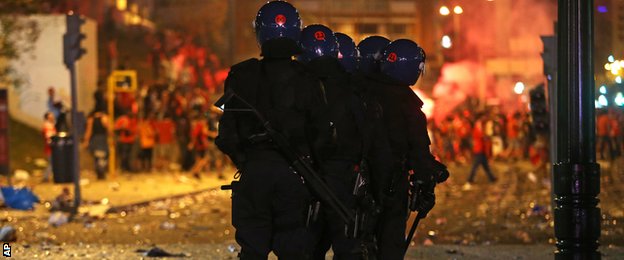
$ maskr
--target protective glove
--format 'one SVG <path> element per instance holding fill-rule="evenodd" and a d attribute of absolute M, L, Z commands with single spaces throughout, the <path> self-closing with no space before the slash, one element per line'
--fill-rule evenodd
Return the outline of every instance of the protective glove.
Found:
<path fill-rule="evenodd" d="M 449 171 L 448 171 L 446 166 L 440 162 L 434 159 L 432 163 L 433 173 L 432 171 L 433 176 L 433 180 L 434 179 L 436 183 L 441 183 L 446 181 L 450 175 Z"/>
<path fill-rule="evenodd" d="M 435 196 L 434 189 L 432 188 L 424 188 L 426 189 L 421 189 L 418 193 L 417 198 L 416 209 L 420 216 L 421 214 L 424 219 L 428 213 L 435 205 Z"/>
<path fill-rule="evenodd" d="M 418 211 L 420 215 L 424 218 L 430 210 L 434 207 L 435 203 L 435 196 L 434 191 L 435 187 L 435 183 L 433 180 L 431 175 L 427 176 L 412 174 L 410 177 L 410 194 L 409 209 L 412 211 Z"/>

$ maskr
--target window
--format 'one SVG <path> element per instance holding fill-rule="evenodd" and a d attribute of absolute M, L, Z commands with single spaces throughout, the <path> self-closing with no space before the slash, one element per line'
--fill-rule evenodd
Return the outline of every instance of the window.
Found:
<path fill-rule="evenodd" d="M 407 30 L 407 25 L 405 24 L 389 24 L 388 27 L 388 32 L 392 34 L 406 34 Z"/>
<path fill-rule="evenodd" d="M 376 34 L 378 31 L 378 26 L 377 24 L 367 23 L 363 23 L 359 24 L 356 24 L 356 29 L 357 33 L 364 34 Z"/>

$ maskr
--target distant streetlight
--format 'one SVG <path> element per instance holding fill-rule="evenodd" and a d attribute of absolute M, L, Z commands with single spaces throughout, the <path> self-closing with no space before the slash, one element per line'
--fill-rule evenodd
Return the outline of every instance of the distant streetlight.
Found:
<path fill-rule="evenodd" d="M 522 94 L 525 88 L 525 86 L 523 82 L 517 82 L 514 87 L 514 93 L 518 94 L 518 95 Z"/>
<path fill-rule="evenodd" d="M 608 106 L 608 102 L 607 98 L 603 95 L 600 95 L 598 99 L 598 104 L 602 107 L 606 107 Z"/>
<path fill-rule="evenodd" d="M 452 47 L 452 43 L 451 39 L 448 35 L 444 35 L 442 38 L 441 44 L 443 48 L 447 49 Z"/>
<path fill-rule="evenodd" d="M 622 92 L 618 92 L 616 95 L 615 100 L 614 98 L 614 103 L 618 106 L 624 106 L 624 94 L 623 96 Z"/>
<path fill-rule="evenodd" d="M 441 15 L 446 16 L 450 14 L 450 9 L 446 6 L 442 6 L 439 11 Z"/>
<path fill-rule="evenodd" d="M 607 94 L 607 90 L 606 86 L 602 85 L 604 86 L 602 86 L 599 88 L 599 92 L 602 94 Z"/>
<path fill-rule="evenodd" d="M 622 82 L 622 77 L 621 76 L 617 76 L 615 79 L 615 81 L 617 84 L 621 84 Z"/>
<path fill-rule="evenodd" d="M 453 10 L 454 13 L 459 15 L 460 14 L 464 13 L 463 12 L 463 8 L 460 6 L 455 6 Z"/>
<path fill-rule="evenodd" d="M 127 7 L 127 0 L 117 0 L 116 4 L 117 8 L 118 9 L 122 11 L 125 11 Z"/>

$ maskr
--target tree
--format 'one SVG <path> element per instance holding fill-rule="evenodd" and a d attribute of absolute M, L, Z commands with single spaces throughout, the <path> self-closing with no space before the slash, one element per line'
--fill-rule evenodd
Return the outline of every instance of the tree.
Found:
<path fill-rule="evenodd" d="M 0 87 L 13 85 L 17 87 L 21 84 L 21 79 L 14 74 L 14 70 L 11 66 L 11 61 L 17 59 L 33 50 L 34 44 L 39 36 L 40 30 L 36 22 L 26 19 L 18 19 L 26 15 L 38 13 L 57 5 L 59 1 L 15 0 L 2 0 L 0 3 Z"/>

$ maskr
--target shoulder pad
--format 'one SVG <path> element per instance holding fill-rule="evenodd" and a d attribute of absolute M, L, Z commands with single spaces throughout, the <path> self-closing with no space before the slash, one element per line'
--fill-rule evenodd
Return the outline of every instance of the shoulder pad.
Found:
<path fill-rule="evenodd" d="M 258 65 L 259 67 L 260 61 L 256 58 L 253 58 L 246 60 L 236 64 L 231 67 L 230 72 L 231 73 L 240 70 L 247 70 L 251 68 L 256 68 Z"/>
<path fill-rule="evenodd" d="M 424 103 L 413 90 L 410 89 L 412 88 L 409 88 L 410 92 L 412 92 L 413 94 L 413 98 L 419 108 L 422 108 L 424 104 Z"/>

